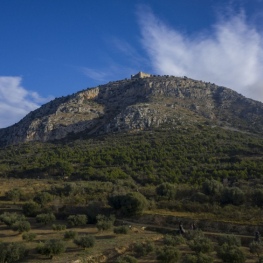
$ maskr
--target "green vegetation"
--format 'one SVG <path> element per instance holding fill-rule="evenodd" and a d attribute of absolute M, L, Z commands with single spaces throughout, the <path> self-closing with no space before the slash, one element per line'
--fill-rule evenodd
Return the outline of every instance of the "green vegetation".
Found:
<path fill-rule="evenodd" d="M 208 124 L 200 123 L 195 126 L 180 125 L 176 128 L 162 127 L 157 130 L 92 138 L 73 141 L 64 141 L 44 144 L 38 143 L 21 144 L 0 149 L 0 179 L 2 183 L 0 205 L 0 227 L 4 242 L 0 244 L 8 253 L 0 255 L 0 262 L 13 262 L 7 258 L 16 254 L 17 262 L 21 262 L 28 248 L 30 256 L 26 260 L 30 262 L 37 262 L 56 255 L 66 256 L 97 255 L 111 255 L 112 262 L 132 262 L 152 260 L 152 262 L 180 262 L 185 263 L 232 262 L 243 263 L 246 258 L 253 263 L 262 261 L 262 245 L 260 241 L 253 241 L 256 228 L 262 233 L 263 185 L 263 138 L 256 135 L 231 131 L 222 127 L 211 128 Z M 178 236 L 178 226 L 182 218 L 186 232 Z M 147 238 L 153 233 L 158 236 L 158 240 Z M 21 179 L 26 182 L 22 187 L 18 186 Z M 13 234 L 12 229 L 24 234 Z M 114 227 L 114 221 L 123 225 Z M 194 221 L 197 226 L 197 230 L 191 226 Z M 67 227 L 71 227 L 72 231 L 65 231 Z"/>
<path fill-rule="evenodd" d="M 21 262 L 22 259 L 27 255 L 27 251 L 24 245 L 17 243 L 6 244 L 4 243 L 0 243 L 0 262 L 6 263 Z"/>
<path fill-rule="evenodd" d="M 74 242 L 76 245 L 85 249 L 88 248 L 93 247 L 95 243 L 95 238 L 93 236 L 89 235 L 82 235 L 84 236 L 80 236 L 74 239 Z"/>
<path fill-rule="evenodd" d="M 60 240 L 50 239 L 52 240 L 47 240 L 47 241 L 38 245 L 37 249 L 38 253 L 52 258 L 53 256 L 58 255 L 64 252 L 65 252 L 66 247 L 64 242 Z"/>
<path fill-rule="evenodd" d="M 77 214 L 75 215 L 70 215 L 67 219 L 67 220 L 69 227 L 80 226 L 82 226 L 86 224 L 87 222 L 87 216 L 83 214 Z"/>

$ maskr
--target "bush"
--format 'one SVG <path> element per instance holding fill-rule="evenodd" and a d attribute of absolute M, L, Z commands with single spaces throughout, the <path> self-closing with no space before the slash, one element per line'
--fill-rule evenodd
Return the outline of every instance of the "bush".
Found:
<path fill-rule="evenodd" d="M 262 254 L 263 248 L 263 244 L 260 242 L 252 241 L 249 245 L 250 253 L 257 254 L 258 257 L 260 257 L 261 252 Z"/>
<path fill-rule="evenodd" d="M 26 203 L 22 206 L 23 212 L 23 214 L 26 216 L 30 217 L 34 217 L 40 212 L 40 208 L 39 204 L 38 204 L 35 202 L 31 201 Z"/>
<path fill-rule="evenodd" d="M 118 257 L 116 263 L 136 263 L 138 262 L 137 259 L 132 256 L 129 255 L 126 255 Z"/>
<path fill-rule="evenodd" d="M 67 219 L 67 220 L 69 227 L 80 226 L 82 226 L 86 224 L 88 219 L 86 215 L 84 214 L 78 214 L 76 215 L 70 215 Z"/>
<path fill-rule="evenodd" d="M 46 192 L 39 192 L 41 193 L 37 193 L 37 194 L 34 198 L 33 200 L 40 205 L 42 206 L 40 207 L 43 207 L 48 203 L 52 201 L 53 197 L 50 193 Z"/>
<path fill-rule="evenodd" d="M 213 249 L 213 244 L 211 240 L 210 239 L 203 236 L 198 236 L 196 237 L 188 243 L 189 247 L 194 251 L 197 253 L 208 253 L 212 251 Z"/>
<path fill-rule="evenodd" d="M 169 200 L 174 199 L 175 197 L 176 192 L 175 185 L 168 183 L 163 183 L 159 185 L 156 188 L 156 193 L 157 195 L 165 198 Z"/>
<path fill-rule="evenodd" d="M 219 237 L 218 242 L 218 243 L 220 246 L 224 244 L 225 243 L 229 245 L 230 246 L 235 246 L 239 247 L 241 246 L 241 242 L 240 238 L 236 237 L 238 236 L 232 235 L 227 235 Z"/>
<path fill-rule="evenodd" d="M 53 239 L 45 241 L 45 242 L 38 245 L 37 250 L 38 253 L 52 258 L 53 256 L 61 254 L 61 253 L 65 252 L 66 249 L 64 241 Z"/>
<path fill-rule="evenodd" d="M 141 256 L 145 256 L 154 251 L 154 246 L 152 242 L 149 242 L 143 243 L 138 242 L 134 244 L 134 250 L 137 255 L 141 257 Z"/>
<path fill-rule="evenodd" d="M 16 222 L 11 226 L 12 230 L 17 231 L 20 233 L 24 232 L 28 232 L 31 228 L 31 226 L 29 222 L 27 221 L 18 221 Z"/>
<path fill-rule="evenodd" d="M 67 240 L 76 238 L 77 234 L 78 235 L 76 231 L 66 231 L 64 234 L 64 238 Z"/>
<path fill-rule="evenodd" d="M 185 240 L 183 236 L 181 235 L 177 236 L 165 235 L 164 238 L 164 244 L 170 246 L 174 246 L 179 245 L 185 243 Z"/>
<path fill-rule="evenodd" d="M 49 223 L 51 223 L 55 221 L 56 219 L 55 215 L 53 213 L 43 214 L 45 213 L 41 214 L 40 214 L 36 216 L 36 222 L 38 223 L 42 223 L 46 225 Z"/>
<path fill-rule="evenodd" d="M 0 262 L 10 263 L 15 262 L 21 262 L 21 261 L 27 254 L 27 252 L 25 247 L 23 244 L 15 243 L 0 243 Z"/>
<path fill-rule="evenodd" d="M 115 220 L 115 217 L 113 216 L 107 217 L 103 215 L 99 214 L 96 218 L 97 221 L 96 226 L 100 232 L 101 231 L 108 230 L 112 228 Z"/>
<path fill-rule="evenodd" d="M 63 224 L 59 225 L 61 224 L 58 225 L 54 224 L 53 223 L 52 228 L 54 231 L 61 231 L 66 229 L 66 225 L 61 225 Z"/>
<path fill-rule="evenodd" d="M 127 216 L 131 216 L 141 214 L 144 209 L 148 206 L 148 203 L 145 197 L 141 194 L 137 192 L 133 192 L 125 195 L 121 195 L 111 196 L 109 199 L 109 203 L 114 209 L 119 210 L 120 210 L 123 215 Z"/>
<path fill-rule="evenodd" d="M 95 243 L 95 238 L 93 236 L 87 235 L 83 235 L 85 236 L 81 236 L 75 239 L 74 238 L 74 242 L 76 245 L 85 249 L 86 248 L 93 247 Z"/>
<path fill-rule="evenodd" d="M 21 197 L 21 190 L 18 188 L 14 188 L 5 193 L 5 196 L 7 200 L 15 201 L 19 201 Z"/>
<path fill-rule="evenodd" d="M 22 238 L 24 240 L 30 242 L 28 241 L 32 241 L 36 238 L 37 234 L 35 233 L 23 233 Z"/>
<path fill-rule="evenodd" d="M 217 254 L 220 259 L 222 259 L 223 262 L 232 263 L 243 263 L 245 262 L 245 258 L 244 254 L 242 250 L 236 246 L 230 246 L 226 243 L 223 244 L 223 245 L 219 247 Z"/>
<path fill-rule="evenodd" d="M 197 255 L 188 254 L 183 258 L 182 263 L 209 263 L 213 262 L 213 258 L 211 256 L 201 253 Z"/>
<path fill-rule="evenodd" d="M 19 221 L 23 221 L 25 220 L 25 216 L 20 214 L 14 213 L 5 212 L 1 215 L 0 216 L 0 221 L 1 221 L 7 225 L 8 226 L 12 226 L 15 222 Z"/>
<path fill-rule="evenodd" d="M 128 234 L 129 230 L 130 229 L 126 226 L 119 226 L 114 228 L 114 233 L 117 234 Z"/>
<path fill-rule="evenodd" d="M 164 263 L 174 263 L 178 261 L 180 257 L 180 255 L 179 251 L 175 248 L 171 246 L 164 246 L 164 247 L 158 250 L 157 251 L 157 259 Z"/>
<path fill-rule="evenodd" d="M 228 187 L 223 190 L 221 198 L 221 203 L 225 205 L 227 204 L 240 205 L 244 203 L 245 199 L 245 195 L 243 191 L 240 188 L 236 187 Z"/>

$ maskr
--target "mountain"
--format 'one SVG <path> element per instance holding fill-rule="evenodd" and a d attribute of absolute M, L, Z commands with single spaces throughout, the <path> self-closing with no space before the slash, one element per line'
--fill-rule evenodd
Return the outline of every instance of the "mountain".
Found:
<path fill-rule="evenodd" d="M 110 134 L 118 132 L 128 132 L 152 129 L 166 124 L 171 129 L 178 126 L 202 123 L 208 123 L 212 126 L 218 126 L 229 129 L 259 134 L 263 135 L 263 104 L 245 97 L 230 89 L 210 83 L 195 80 L 185 77 L 147 75 L 142 77 L 136 75 L 129 79 L 117 81 L 87 89 L 65 97 L 57 98 L 31 112 L 20 121 L 14 125 L 0 130 L 0 147 L 26 142 L 35 141 L 45 142 L 62 139 L 73 135 L 86 136 L 90 137 L 105 134 Z"/>

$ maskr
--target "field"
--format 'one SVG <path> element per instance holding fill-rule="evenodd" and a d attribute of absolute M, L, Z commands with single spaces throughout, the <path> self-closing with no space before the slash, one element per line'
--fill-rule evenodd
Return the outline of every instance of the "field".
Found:
<path fill-rule="evenodd" d="M 20 233 L 4 223 L 0 223 L 0 239 L 2 243 L 6 243 L 23 244 L 26 248 L 28 255 L 22 259 L 10 261 L 11 262 L 26 262 L 30 263 L 45 262 L 69 262 L 73 263 L 88 262 L 153 262 L 259 262 L 259 257 L 263 251 L 261 243 L 257 251 L 251 254 L 251 243 L 255 238 L 255 232 L 261 229 L 262 221 L 257 220 L 253 223 L 249 222 L 245 224 L 243 219 L 227 220 L 223 218 L 219 220 L 209 213 L 204 213 L 172 211 L 165 209 L 150 208 L 150 210 L 146 210 L 140 215 L 128 217 L 121 216 L 117 213 L 114 225 L 108 229 L 98 231 L 97 225 L 93 222 L 80 226 L 69 227 L 65 218 L 57 213 L 55 220 L 46 224 L 36 222 L 36 217 L 25 217 L 31 226 L 30 231 Z M 23 214 L 22 206 L 29 200 L 7 200 L 7 193 L 15 189 L 20 189 L 28 198 L 44 191 L 49 191 L 52 187 L 61 185 L 60 181 L 41 180 L 33 179 L 1 179 L 0 214 L 11 213 Z M 226 238 L 227 234 L 229 239 L 236 240 L 241 244 L 235 244 L 236 253 L 244 255 L 244 259 L 223 261 L 218 255 L 219 248 L 222 247 L 222 238 Z M 54 239 L 55 240 L 63 240 L 66 245 L 66 250 L 62 253 L 46 255 L 40 254 L 37 249 L 38 245 Z M 72 240 L 65 240 L 64 236 L 67 231 L 76 232 L 79 237 L 86 234 L 95 238 L 95 245 L 89 248 L 85 248 L 78 246 Z M 36 237 L 31 241 L 22 240 L 23 233 L 36 233 Z M 122 226 L 127 228 L 127 234 L 118 234 L 114 233 L 113 229 Z M 170 261 L 165 261 L 162 257 L 172 254 L 176 257 Z M 53 225 L 64 225 L 65 229 L 55 231 Z M 180 221 L 184 228 L 185 233 L 179 234 L 179 227 Z M 119 258 L 129 254 L 135 261 L 129 261 L 129 258 Z M 203 247 L 197 249 L 197 240 L 200 244 L 204 242 Z M 82 206 L 81 213 L 86 210 L 89 206 Z M 191 228 L 193 221 L 196 225 L 196 231 Z"/>

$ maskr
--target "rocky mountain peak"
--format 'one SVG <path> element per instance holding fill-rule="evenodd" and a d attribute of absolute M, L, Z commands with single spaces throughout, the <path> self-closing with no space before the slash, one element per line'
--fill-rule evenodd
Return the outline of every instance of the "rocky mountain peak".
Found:
<path fill-rule="evenodd" d="M 134 75 L 131 79 L 110 82 L 104 85 L 87 89 L 65 97 L 57 98 L 25 116 L 21 121 L 14 125 L 0 130 L 0 146 L 32 141 L 50 141 L 64 138 L 71 134 L 85 133 L 90 136 L 115 132 L 143 130 L 150 129 L 166 124 L 172 127 L 185 123 L 189 124 L 208 121 L 216 125 L 223 125 L 244 131 L 263 133 L 263 104 L 245 97 L 227 88 L 218 86 L 214 84 L 195 80 L 185 77 L 157 76 L 144 73 L 143 77 Z"/>

